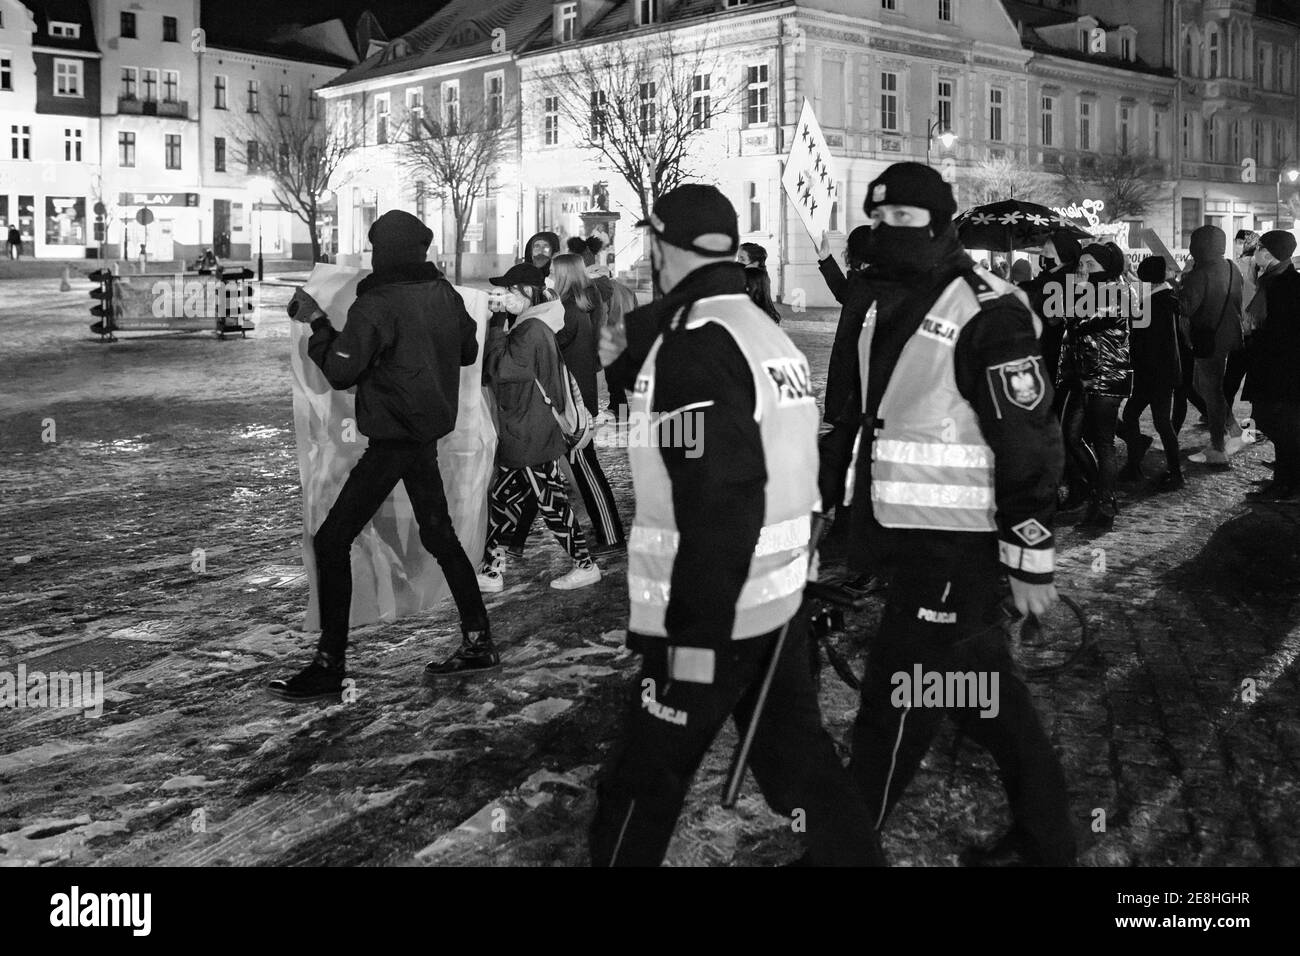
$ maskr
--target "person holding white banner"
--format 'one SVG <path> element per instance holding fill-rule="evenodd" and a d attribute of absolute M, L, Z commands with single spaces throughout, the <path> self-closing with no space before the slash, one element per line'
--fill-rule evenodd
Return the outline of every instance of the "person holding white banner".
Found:
<path fill-rule="evenodd" d="M 405 487 L 419 525 L 421 543 L 437 560 L 459 609 L 464 637 L 457 659 L 468 651 L 475 659 L 496 662 L 486 610 L 470 562 L 453 528 L 438 462 L 438 439 L 454 430 L 458 412 L 460 367 L 472 365 L 478 356 L 477 328 L 458 293 L 426 257 L 433 233 L 413 215 L 393 210 L 376 219 L 368 235 L 373 248 L 373 273 L 361 282 L 341 333 L 311 298 L 300 289 L 290 307 L 291 319 L 312 323 L 308 354 L 336 390 L 356 387 L 357 429 L 370 440 L 312 541 L 319 578 L 321 634 L 315 659 L 295 676 L 270 682 L 270 693 L 293 702 L 338 697 L 342 690 L 352 593 L 351 545 L 400 481 Z M 437 673 L 445 665 L 431 662 L 425 674 Z"/>

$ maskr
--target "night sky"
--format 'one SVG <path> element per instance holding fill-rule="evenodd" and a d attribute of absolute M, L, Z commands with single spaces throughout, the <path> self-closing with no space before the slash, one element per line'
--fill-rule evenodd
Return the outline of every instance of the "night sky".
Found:
<path fill-rule="evenodd" d="M 204 25 L 213 35 L 237 36 L 265 29 L 271 25 L 289 23 L 315 23 L 338 16 L 351 34 L 361 13 L 368 9 L 374 13 L 389 36 L 397 36 L 420 24 L 443 6 L 446 0 L 277 0 L 273 4 L 263 0 L 225 0 L 220 4 L 204 4 Z"/>

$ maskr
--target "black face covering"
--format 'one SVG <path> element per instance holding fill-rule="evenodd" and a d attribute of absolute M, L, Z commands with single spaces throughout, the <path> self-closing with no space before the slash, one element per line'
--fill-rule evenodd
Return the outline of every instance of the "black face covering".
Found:
<path fill-rule="evenodd" d="M 929 227 L 899 227 L 882 224 L 874 228 L 875 235 L 872 247 L 873 263 L 883 275 L 894 277 L 918 276 L 929 272 L 937 262 L 942 252 L 941 245 L 936 242 Z"/>

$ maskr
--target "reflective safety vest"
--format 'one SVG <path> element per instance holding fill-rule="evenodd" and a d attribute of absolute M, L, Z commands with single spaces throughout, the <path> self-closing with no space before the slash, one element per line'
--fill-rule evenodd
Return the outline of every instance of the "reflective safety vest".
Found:
<path fill-rule="evenodd" d="M 764 523 L 735 612 L 732 639 L 752 638 L 780 628 L 797 612 L 808 573 L 811 513 L 818 504 L 818 414 L 807 360 L 782 330 L 742 293 L 703 298 L 694 304 L 685 328 L 689 330 L 714 322 L 728 331 L 747 360 L 754 380 L 756 403 L 754 414 L 762 439 L 767 476 Z M 650 440 L 628 445 L 636 502 L 636 515 L 628 544 L 630 613 L 629 630 L 642 635 L 666 636 L 665 619 L 673 567 L 680 538 L 674 512 L 671 483 L 657 444 L 686 431 L 674 420 L 713 403 L 653 413 L 657 353 L 663 341 L 662 335 L 653 345 L 638 376 L 631 406 L 633 419 L 648 415 Z M 726 450 L 701 445 L 701 454 L 726 454 Z"/>
<path fill-rule="evenodd" d="M 954 279 L 937 299 L 903 349 L 879 405 L 871 448 L 871 497 L 874 516 L 886 528 L 974 532 L 995 531 L 994 454 L 983 438 L 976 412 L 958 389 L 955 366 L 956 345 L 963 329 L 989 302 L 1020 290 L 981 268 Z M 876 322 L 876 305 L 872 303 L 858 341 L 863 400 L 865 405 L 872 343 Z M 858 448 L 848 475 L 855 473 Z"/>

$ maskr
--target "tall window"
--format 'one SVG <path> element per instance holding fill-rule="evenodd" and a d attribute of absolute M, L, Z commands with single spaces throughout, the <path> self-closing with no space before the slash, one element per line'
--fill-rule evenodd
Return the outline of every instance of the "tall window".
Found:
<path fill-rule="evenodd" d="M 442 83 L 441 90 L 443 109 L 443 116 L 446 132 L 450 135 L 455 135 L 459 128 L 460 111 L 459 88 L 459 82 L 454 80 Z"/>
<path fill-rule="evenodd" d="M 417 182 L 415 188 L 415 216 L 423 222 L 427 217 L 427 194 L 424 182 Z"/>
<path fill-rule="evenodd" d="M 950 131 L 955 131 L 953 124 L 953 104 L 955 97 L 955 84 L 953 80 L 947 79 L 942 79 L 937 82 L 936 109 L 936 117 L 939 132 Z"/>
<path fill-rule="evenodd" d="M 423 137 L 424 116 L 423 89 L 419 87 L 407 88 L 405 96 L 406 108 L 408 117 L 409 137 L 414 140 Z"/>
<path fill-rule="evenodd" d="M 283 116 L 288 116 L 290 112 L 291 102 L 291 89 L 289 85 L 285 84 L 279 85 L 278 104 L 278 115 Z"/>
<path fill-rule="evenodd" d="M 952 8 L 953 4 L 953 0 L 938 0 L 938 20 L 941 22 L 952 22 L 953 18 Z"/>
<path fill-rule="evenodd" d="M 545 146 L 558 145 L 559 109 L 559 96 L 547 96 L 544 101 L 543 130 L 543 140 Z"/>
<path fill-rule="evenodd" d="M 251 79 L 247 81 L 247 106 L 246 108 L 248 113 L 260 113 L 259 98 L 259 81 L 256 79 Z"/>
<path fill-rule="evenodd" d="M 709 128 L 711 124 L 711 74 L 694 74 L 692 81 L 692 129 L 699 129 Z"/>
<path fill-rule="evenodd" d="M 1290 158 L 1287 144 L 1286 127 L 1280 122 L 1274 124 L 1274 142 L 1273 163 L 1279 166 Z"/>
<path fill-rule="evenodd" d="M 340 100 L 337 104 L 335 115 L 335 131 L 341 142 L 346 145 L 354 144 L 356 137 L 356 131 L 353 124 L 353 117 L 352 102 L 348 100 Z"/>
<path fill-rule="evenodd" d="M 122 38 L 137 38 L 136 21 L 136 15 L 134 12 L 122 11 L 120 14 L 120 34 Z"/>
<path fill-rule="evenodd" d="M 177 29 L 177 18 L 172 16 L 163 16 L 163 42 L 178 42 Z"/>
<path fill-rule="evenodd" d="M 1052 147 L 1056 145 L 1056 100 L 1054 96 L 1043 95 L 1041 99 L 1041 138 L 1043 147 Z"/>
<path fill-rule="evenodd" d="M 31 127 L 27 125 L 12 125 L 11 130 L 11 158 L 17 160 L 31 160 Z"/>
<path fill-rule="evenodd" d="M 597 141 L 602 140 L 606 132 L 607 117 L 606 112 L 607 103 L 606 94 L 602 91 L 592 91 L 590 95 L 590 107 L 591 129 L 590 138 Z"/>
<path fill-rule="evenodd" d="M 214 137 L 214 171 L 219 172 L 226 172 L 226 141 L 224 137 Z"/>
<path fill-rule="evenodd" d="M 136 163 L 136 133 L 124 131 L 118 133 L 119 161 L 119 167 L 134 167 Z"/>
<path fill-rule="evenodd" d="M 880 76 L 881 80 L 880 107 L 880 126 L 882 130 L 891 131 L 898 131 L 898 74 L 891 72 L 882 72 Z"/>
<path fill-rule="evenodd" d="M 1279 47 L 1276 52 L 1276 77 L 1275 88 L 1281 92 L 1292 92 L 1291 59 L 1291 53 Z"/>
<path fill-rule="evenodd" d="M 1161 158 L 1165 155 L 1164 130 L 1164 113 L 1154 109 L 1151 115 L 1152 131 L 1152 154 L 1156 159 Z"/>
<path fill-rule="evenodd" d="M 55 95 L 63 97 L 82 97 L 82 64 L 81 60 L 59 59 L 54 59 Z"/>
<path fill-rule="evenodd" d="M 577 3 L 566 3 L 560 9 L 560 38 L 562 42 L 568 42 L 574 40 L 577 34 Z"/>
<path fill-rule="evenodd" d="M 638 0 L 638 24 L 649 24 L 658 22 L 659 18 L 659 0 Z"/>
<path fill-rule="evenodd" d="M 245 150 L 246 156 L 246 164 L 248 172 L 253 172 L 257 171 L 261 163 L 261 154 L 260 143 L 255 140 L 249 140 L 246 144 Z"/>
<path fill-rule="evenodd" d="M 214 78 L 214 108 L 222 110 L 227 109 L 227 77 L 223 75 L 216 75 Z"/>
<path fill-rule="evenodd" d="M 138 70 L 134 67 L 123 67 L 121 74 L 121 97 L 128 99 L 135 99 L 137 92 L 137 84 Z"/>
<path fill-rule="evenodd" d="M 178 170 L 182 168 L 181 159 L 181 136 L 178 134 L 165 134 L 165 168 L 169 169 Z"/>
<path fill-rule="evenodd" d="M 989 116 L 988 137 L 990 141 L 998 142 L 1002 141 L 1004 132 L 1003 121 L 1004 91 L 999 88 L 990 88 L 989 93 Z"/>
<path fill-rule="evenodd" d="M 179 72 L 172 70 L 165 70 L 163 73 L 163 101 L 167 103 L 175 103 L 178 101 L 179 89 Z"/>
<path fill-rule="evenodd" d="M 1093 104 L 1089 101 L 1081 100 L 1079 104 L 1079 116 L 1078 149 L 1082 151 L 1087 151 L 1093 149 L 1092 122 Z"/>
<path fill-rule="evenodd" d="M 319 110 L 320 100 L 314 92 L 308 90 L 308 95 L 307 99 L 308 105 L 308 119 L 313 120 L 319 119 Z"/>
<path fill-rule="evenodd" d="M 768 121 L 768 64 L 748 65 L 747 72 L 747 81 L 746 116 L 748 125 L 765 125 Z"/>
<path fill-rule="evenodd" d="M 1216 127 L 1212 118 L 1205 121 L 1204 128 L 1204 159 L 1208 162 L 1216 162 L 1218 158 Z"/>
<path fill-rule="evenodd" d="M 143 70 L 143 99 L 147 102 L 157 102 L 158 81 L 159 70 L 152 68 L 147 68 Z"/>
<path fill-rule="evenodd" d="M 1190 31 L 1184 31 L 1183 40 L 1182 63 L 1182 72 L 1184 76 L 1195 76 L 1194 69 L 1193 43 Z"/>
<path fill-rule="evenodd" d="M 389 143 L 389 128 L 390 102 L 388 94 L 375 96 L 376 143 L 381 145 Z"/>
<path fill-rule="evenodd" d="M 639 127 L 642 135 L 654 134 L 656 127 L 656 81 L 647 81 L 639 83 L 638 110 Z"/>
<path fill-rule="evenodd" d="M 746 231 L 752 233 L 764 231 L 764 212 L 760 184 L 752 181 L 747 181 L 743 183 L 744 193 L 744 205 L 747 227 Z"/>
<path fill-rule="evenodd" d="M 502 123 L 504 110 L 504 75 L 499 72 L 485 75 L 485 87 L 484 92 L 488 124 L 493 128 L 499 127 Z"/>
<path fill-rule="evenodd" d="M 1132 39 L 1126 36 L 1121 38 L 1121 58 L 1125 60 L 1132 60 Z"/>
<path fill-rule="evenodd" d="M 82 146 L 83 140 L 81 128 L 64 128 L 65 162 L 82 162 Z"/>
<path fill-rule="evenodd" d="M 12 91 L 13 87 L 12 82 L 12 61 L 10 57 L 6 56 L 0 56 L 0 91 Z"/>
<path fill-rule="evenodd" d="M 1220 74 L 1220 38 L 1218 30 L 1212 27 L 1208 36 L 1208 76 L 1211 78 L 1217 78 Z"/>
<path fill-rule="evenodd" d="M 1256 84 L 1262 88 L 1268 89 L 1271 78 L 1267 65 L 1267 47 L 1263 44 L 1259 44 L 1256 49 L 1255 80 Z"/>
<path fill-rule="evenodd" d="M 1227 161 L 1234 163 L 1239 163 L 1242 157 L 1241 146 L 1241 122 L 1235 120 L 1230 124 L 1229 131 L 1229 144 L 1230 154 Z"/>
<path fill-rule="evenodd" d="M 1192 150 L 1192 113 L 1184 112 L 1182 119 L 1182 152 L 1184 156 L 1190 157 Z"/>
<path fill-rule="evenodd" d="M 897 9 L 896 4 L 896 0 L 881 0 L 881 9 L 892 11 Z"/>
<path fill-rule="evenodd" d="M 1130 106 L 1124 105 L 1119 106 L 1119 151 L 1121 155 L 1125 155 L 1129 152 L 1131 131 L 1130 130 L 1131 115 L 1132 111 Z"/>

